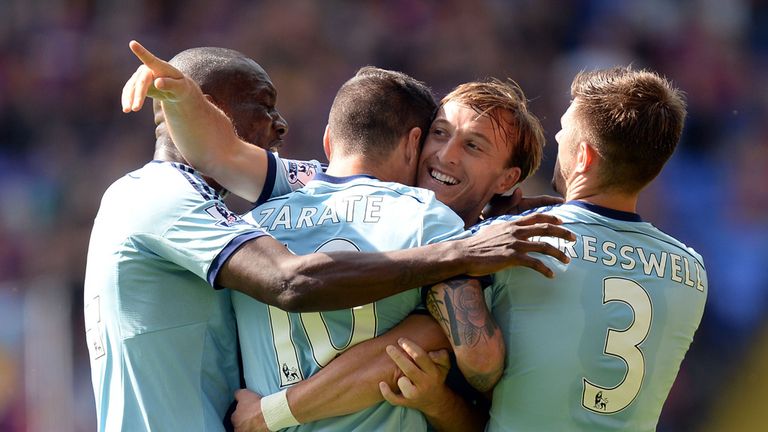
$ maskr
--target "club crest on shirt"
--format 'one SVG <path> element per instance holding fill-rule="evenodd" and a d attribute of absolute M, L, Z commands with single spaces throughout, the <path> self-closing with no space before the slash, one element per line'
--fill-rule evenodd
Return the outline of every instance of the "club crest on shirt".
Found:
<path fill-rule="evenodd" d="M 213 218 L 218 220 L 217 225 L 228 227 L 234 226 L 235 225 L 247 223 L 241 219 L 238 215 L 230 211 L 225 207 L 218 203 L 217 203 L 205 209 L 206 213 L 212 216 Z"/>
<path fill-rule="evenodd" d="M 290 367 L 285 363 L 283 363 L 281 372 L 285 377 L 285 381 L 292 382 L 301 380 L 300 375 L 299 377 L 298 370 L 294 367 Z"/>
<path fill-rule="evenodd" d="M 604 392 L 600 391 L 596 394 L 595 398 L 595 402 L 593 408 L 597 409 L 598 410 L 606 411 L 608 403 L 609 402 L 607 397 L 603 396 L 603 393 Z"/>
<path fill-rule="evenodd" d="M 286 164 L 287 176 L 288 182 L 292 185 L 303 186 L 316 175 L 316 167 L 312 163 L 290 160 L 282 160 Z"/>

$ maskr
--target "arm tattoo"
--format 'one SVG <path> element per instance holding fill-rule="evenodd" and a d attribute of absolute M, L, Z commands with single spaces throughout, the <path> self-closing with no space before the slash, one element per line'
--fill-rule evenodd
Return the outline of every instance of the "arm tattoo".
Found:
<path fill-rule="evenodd" d="M 495 385 L 501 373 L 501 371 L 497 369 L 495 371 L 487 373 L 479 373 L 465 376 L 468 383 L 473 387 L 479 391 L 483 392 L 491 390 Z"/>
<path fill-rule="evenodd" d="M 427 307 L 435 319 L 447 330 L 452 341 L 455 346 L 467 345 L 472 346 L 478 345 L 483 339 L 490 338 L 496 330 L 496 325 L 487 313 L 482 291 L 477 289 L 477 281 L 471 280 L 452 280 L 436 286 L 445 287 L 441 289 L 431 289 L 427 296 Z"/>

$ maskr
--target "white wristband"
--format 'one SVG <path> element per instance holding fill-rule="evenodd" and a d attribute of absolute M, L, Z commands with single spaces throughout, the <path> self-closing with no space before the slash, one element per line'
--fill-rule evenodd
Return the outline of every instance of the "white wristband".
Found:
<path fill-rule="evenodd" d="M 284 428 L 295 426 L 300 424 L 293 415 L 290 409 L 287 399 L 287 389 L 280 392 L 266 396 L 261 399 L 261 410 L 266 424 L 269 430 L 274 432 Z"/>

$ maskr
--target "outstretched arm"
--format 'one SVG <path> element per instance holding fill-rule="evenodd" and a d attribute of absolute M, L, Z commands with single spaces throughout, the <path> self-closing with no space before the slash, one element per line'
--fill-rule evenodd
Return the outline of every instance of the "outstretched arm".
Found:
<path fill-rule="evenodd" d="M 238 137 L 228 116 L 205 97 L 197 84 L 173 66 L 155 56 L 135 40 L 128 45 L 132 51 L 143 63 L 126 83 L 122 93 L 122 106 L 124 112 L 140 111 L 148 95 L 161 102 L 166 122 L 173 141 L 184 157 L 192 166 L 214 179 L 228 190 L 252 202 L 257 201 L 263 187 L 267 171 L 267 155 L 265 150 L 242 140 Z"/>
<path fill-rule="evenodd" d="M 539 260 L 528 255 L 531 251 L 553 256 L 564 263 L 569 259 L 562 251 L 547 243 L 527 240 L 536 236 L 550 236 L 573 240 L 574 234 L 559 225 L 559 219 L 550 215 L 536 213 L 514 221 L 494 224 L 480 230 L 476 235 L 463 239 L 403 250 L 377 253 L 342 252 L 317 253 L 299 256 L 291 254 L 280 242 L 269 236 L 264 236 L 248 241 L 230 256 L 217 276 L 216 284 L 240 291 L 265 303 L 293 312 L 333 310 L 366 304 L 412 288 L 430 285 L 460 274 L 483 275 L 495 272 L 510 266 L 526 266 L 552 278 L 552 271 Z"/>

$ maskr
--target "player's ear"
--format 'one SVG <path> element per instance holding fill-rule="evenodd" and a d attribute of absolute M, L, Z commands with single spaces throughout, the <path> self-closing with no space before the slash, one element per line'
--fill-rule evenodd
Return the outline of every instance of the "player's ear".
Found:
<path fill-rule="evenodd" d="M 224 106 L 219 103 L 213 96 L 204 93 L 203 95 L 204 99 L 215 106 L 223 111 L 225 111 Z"/>
<path fill-rule="evenodd" d="M 585 141 L 580 141 L 577 146 L 576 153 L 576 164 L 575 168 L 576 172 L 586 172 L 590 170 L 599 156 L 593 146 Z"/>
<path fill-rule="evenodd" d="M 406 142 L 406 147 L 405 151 L 406 163 L 414 163 L 418 162 L 421 146 L 421 142 L 422 132 L 420 127 L 414 127 L 409 131 Z"/>
<path fill-rule="evenodd" d="M 510 190 L 519 180 L 521 176 L 521 169 L 518 167 L 506 167 L 502 172 L 496 184 L 496 187 L 494 191 L 495 194 L 501 194 L 506 192 Z"/>
<path fill-rule="evenodd" d="M 330 126 L 326 125 L 323 137 L 323 147 L 326 157 L 330 163 L 331 157 L 331 148 L 329 132 L 329 127 Z"/>

